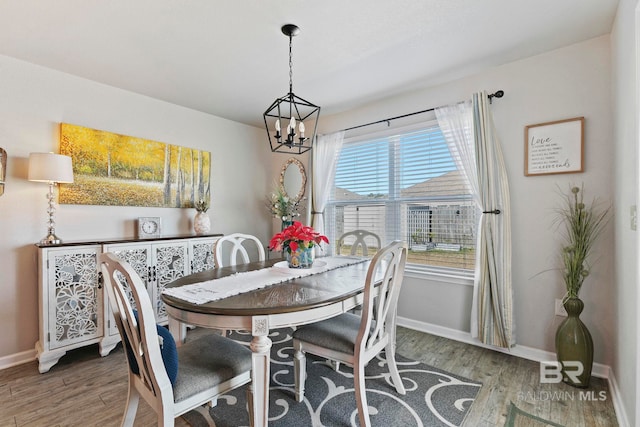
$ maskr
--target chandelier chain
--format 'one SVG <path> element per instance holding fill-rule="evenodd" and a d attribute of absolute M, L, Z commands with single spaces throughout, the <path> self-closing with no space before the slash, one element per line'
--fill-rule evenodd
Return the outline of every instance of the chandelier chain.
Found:
<path fill-rule="evenodd" d="M 293 74 L 292 69 L 293 65 L 292 58 L 292 38 L 293 38 L 290 34 L 289 39 L 289 92 L 292 93 L 292 88 Z"/>

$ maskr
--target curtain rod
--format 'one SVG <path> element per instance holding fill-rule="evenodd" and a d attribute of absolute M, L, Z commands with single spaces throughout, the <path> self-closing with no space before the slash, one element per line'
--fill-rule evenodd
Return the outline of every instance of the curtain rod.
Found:
<path fill-rule="evenodd" d="M 351 130 L 368 126 L 376 124 L 385 123 L 385 122 L 389 125 L 390 121 L 411 116 L 428 112 L 436 110 L 434 107 L 429 109 L 423 110 L 406 114 L 393 117 L 372 122 L 343 129 L 344 132 Z M 505 95 L 503 90 L 499 90 L 494 93 L 488 95 L 489 101 L 491 104 L 493 98 L 501 98 Z"/>

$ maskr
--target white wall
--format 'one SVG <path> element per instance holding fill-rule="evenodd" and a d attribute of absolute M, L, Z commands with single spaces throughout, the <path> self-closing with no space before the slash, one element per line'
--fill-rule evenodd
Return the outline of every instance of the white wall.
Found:
<path fill-rule="evenodd" d="M 0 322 L 3 326 L 0 336 L 0 359 L 23 352 L 28 356 L 38 338 L 38 314 L 36 249 L 34 244 L 46 234 L 46 184 L 27 181 L 27 159 L 30 152 L 58 152 L 58 123 L 63 122 L 205 150 L 212 151 L 212 207 L 209 211 L 212 222 L 212 231 L 227 234 L 239 231 L 255 234 L 266 244 L 271 233 L 271 222 L 263 203 L 264 196 L 270 189 L 271 176 L 270 151 L 264 139 L 264 130 L 240 124 L 5 57 L 0 56 L 0 146 L 8 152 L 6 191 L 0 200 Z M 190 233 L 195 210 L 191 209 L 61 205 L 56 213 L 56 233 L 65 241 L 108 238 L 135 237 L 135 219 L 140 216 L 161 216 L 165 235 Z"/>
<path fill-rule="evenodd" d="M 387 99 L 360 109 L 321 118 L 321 133 L 328 133 L 351 126 L 469 99 L 472 93 L 479 90 L 495 91 L 502 88 L 506 97 L 494 101 L 492 108 L 498 135 L 502 143 L 510 186 L 512 208 L 513 280 L 517 344 L 554 352 L 554 335 L 561 318 L 554 316 L 554 300 L 564 295 L 564 285 L 558 271 L 545 271 L 559 267 L 558 256 L 559 242 L 553 229 L 554 209 L 559 204 L 558 187 L 567 190 L 570 183 L 584 183 L 588 198 L 596 196 L 612 203 L 613 172 L 610 58 L 610 41 L 608 35 L 558 50 L 501 66 L 443 85 Z M 529 177 L 524 176 L 524 129 L 526 125 L 570 118 L 585 116 L 585 172 L 577 174 L 549 175 Z M 609 227 L 596 248 L 597 263 L 581 292 L 586 307 L 582 318 L 591 330 L 595 345 L 595 361 L 609 365 L 613 362 L 615 351 L 615 319 L 616 287 L 613 278 L 613 228 Z M 407 278 L 401 296 L 399 315 L 418 321 L 468 332 L 471 291 L 469 286 Z"/>
<path fill-rule="evenodd" d="M 614 340 L 618 350 L 612 364 L 624 401 L 625 411 L 629 419 L 629 425 L 637 425 L 640 421 L 640 407 L 637 402 L 640 385 L 640 379 L 638 351 L 640 328 L 638 324 L 638 305 L 639 301 L 638 288 L 638 232 L 631 230 L 629 222 L 630 206 L 638 204 L 638 158 L 640 108 L 638 103 L 640 74 L 635 64 L 640 65 L 638 50 L 640 46 L 640 10 L 640 2 L 636 0 L 620 0 L 612 38 L 614 143 L 615 151 L 615 189 L 616 209 L 619 213 L 615 226 L 615 275 L 617 286 L 616 299 L 613 306 L 618 314 L 614 328 Z"/>

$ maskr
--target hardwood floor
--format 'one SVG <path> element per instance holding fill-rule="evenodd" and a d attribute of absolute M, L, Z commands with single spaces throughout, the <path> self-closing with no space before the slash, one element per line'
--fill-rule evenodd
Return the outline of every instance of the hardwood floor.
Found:
<path fill-rule="evenodd" d="M 399 327 L 397 341 L 399 354 L 484 383 L 465 422 L 465 427 L 504 426 L 510 400 L 525 411 L 568 427 L 581 426 L 617 426 L 613 405 L 605 379 L 593 378 L 589 393 L 595 400 L 580 399 L 579 390 L 564 384 L 538 384 L 539 367 L 538 363 L 493 351 Z M 126 399 L 127 388 L 124 356 L 121 345 L 107 357 L 101 358 L 95 345 L 67 353 L 48 373 L 40 374 L 35 361 L 0 371 L 0 427 L 40 426 L 45 427 L 66 426 L 119 426 Z M 136 418 L 136 426 L 156 426 L 155 412 L 142 400 Z M 209 332 L 200 328 L 189 332 L 191 336 Z M 176 427 L 189 426 L 182 419 L 177 418 Z M 604 396 L 605 400 L 598 400 L 598 396 Z"/>
<path fill-rule="evenodd" d="M 609 427 L 618 426 L 607 381 L 603 379 L 592 377 L 590 387 L 586 389 L 578 389 L 565 384 L 539 384 L 539 363 L 491 350 L 403 328 L 398 328 L 397 353 L 407 357 L 483 383 L 482 387 L 464 423 L 464 427 L 495 427 L 504 425 L 510 403 L 531 414 L 568 427 Z"/>

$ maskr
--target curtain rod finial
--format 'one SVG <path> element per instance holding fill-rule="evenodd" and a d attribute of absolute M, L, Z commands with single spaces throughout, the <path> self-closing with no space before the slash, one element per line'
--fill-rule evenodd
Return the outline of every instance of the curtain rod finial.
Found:
<path fill-rule="evenodd" d="M 488 97 L 491 104 L 492 102 L 492 98 L 494 97 L 498 98 L 502 98 L 504 96 L 504 92 L 503 90 L 499 90 L 492 94 L 489 94 Z"/>

